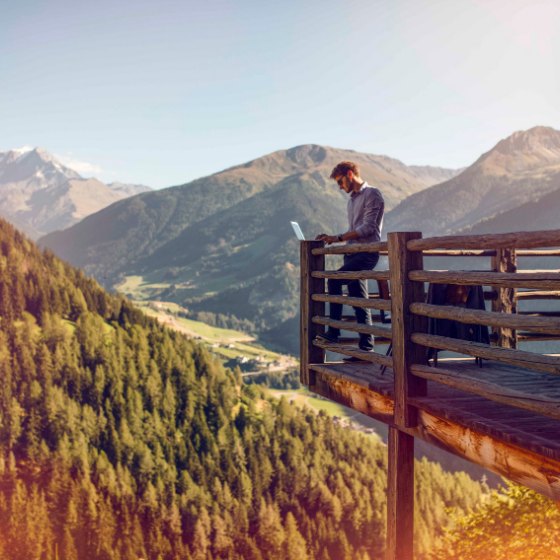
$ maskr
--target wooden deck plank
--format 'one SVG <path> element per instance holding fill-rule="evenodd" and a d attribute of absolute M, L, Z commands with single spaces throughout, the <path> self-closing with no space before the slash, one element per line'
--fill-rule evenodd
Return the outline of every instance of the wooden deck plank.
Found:
<path fill-rule="evenodd" d="M 436 367 L 413 365 L 411 369 L 414 374 L 425 379 L 480 396 L 491 401 L 530 411 L 560 420 L 560 391 L 546 389 L 547 382 L 540 375 L 534 376 L 530 371 L 526 372 L 526 379 L 514 378 L 513 380 L 509 379 L 500 371 L 496 371 L 492 368 L 482 369 L 478 367 L 462 364 L 449 364 Z M 531 383 L 531 377 L 536 377 L 536 382 Z M 556 387 L 560 386 L 558 381 Z"/>
<path fill-rule="evenodd" d="M 511 426 L 506 425 L 503 420 L 492 420 L 471 412 L 481 398 L 442 386 L 444 390 L 437 392 L 448 398 L 441 401 L 428 397 L 417 397 L 418 413 L 418 426 L 404 429 L 406 433 L 470 461 L 560 502 L 560 421 L 544 418 L 548 425 L 539 424 L 540 416 L 508 407 L 508 409 L 528 415 L 525 423 L 511 421 Z M 363 375 L 371 377 L 372 382 L 387 387 L 387 381 L 380 380 L 379 370 L 373 371 L 375 366 L 363 365 L 358 373 L 353 364 L 311 364 L 315 370 L 316 384 L 309 389 L 316 393 L 394 427 L 394 401 L 391 397 L 360 385 Z M 540 432 L 548 427 L 548 437 L 543 437 Z M 385 374 L 392 380 L 392 372 L 388 369 Z M 503 406 L 492 402 L 492 407 Z M 351 381 L 353 376 L 358 383 Z M 335 369 L 339 376 L 333 374 Z"/>
<path fill-rule="evenodd" d="M 525 410 L 492 401 L 470 393 L 430 381 L 428 388 L 428 396 L 412 398 L 411 402 L 420 409 L 499 439 L 531 451 L 560 460 L 560 420 L 553 419 Z M 330 363 L 328 364 L 311 364 L 310 368 L 317 372 L 321 370 L 326 376 L 335 376 L 350 383 L 355 382 L 370 391 L 375 391 L 387 398 L 393 399 L 393 377 L 392 370 L 386 369 L 384 376 L 380 376 L 380 368 L 373 364 L 362 364 L 356 369 L 356 364 Z M 482 375 L 489 375 L 492 369 L 503 375 L 504 382 L 508 373 L 515 377 L 533 371 L 522 367 L 493 363 L 484 366 L 480 371 Z M 474 361 L 466 360 L 445 360 L 440 362 L 448 368 Z M 560 380 L 555 376 L 547 374 L 554 378 L 560 386 Z"/>

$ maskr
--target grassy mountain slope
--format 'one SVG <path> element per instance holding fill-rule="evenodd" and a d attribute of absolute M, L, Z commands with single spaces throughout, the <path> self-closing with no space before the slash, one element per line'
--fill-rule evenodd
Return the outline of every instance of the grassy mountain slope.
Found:
<path fill-rule="evenodd" d="M 524 132 L 517 132 L 499 143 L 458 176 L 409 197 L 388 213 L 385 226 L 385 232 L 403 230 L 418 230 L 427 235 L 445 235 L 470 226 L 475 223 L 540 197 L 560 186 L 560 132 L 549 127 L 537 127 Z"/>
<path fill-rule="evenodd" d="M 5 222 L 0 221 L 0 481 L 0 556 L 8 560 L 53 558 L 56 546 L 60 559 L 129 560 L 140 558 L 175 560 L 372 560 L 383 557 L 387 449 L 365 436 L 335 426 L 329 416 L 293 407 L 285 400 L 265 399 L 256 387 L 245 386 L 238 374 L 224 369 L 203 349 L 144 315 L 123 298 L 106 293 L 96 283 L 49 252 L 44 253 Z M 450 520 L 445 508 L 455 507 L 464 513 L 480 501 L 482 487 L 463 473 L 447 474 L 438 466 L 424 461 L 417 464 L 415 537 L 420 560 L 439 539 Z"/>
<path fill-rule="evenodd" d="M 271 326 L 295 315 L 297 311 L 299 244 L 289 223 L 291 219 L 299 221 L 305 234 L 320 233 L 326 224 L 338 230 L 344 230 L 346 220 L 339 210 L 342 195 L 337 191 L 325 191 L 322 178 L 304 174 L 286 180 L 267 191 L 254 196 L 229 209 L 218 213 L 184 230 L 181 235 L 144 259 L 139 260 L 132 273 L 164 277 L 167 270 L 172 266 L 178 275 L 175 282 L 185 285 L 184 289 L 178 288 L 176 295 L 189 307 L 216 312 L 228 312 L 239 317 Z"/>

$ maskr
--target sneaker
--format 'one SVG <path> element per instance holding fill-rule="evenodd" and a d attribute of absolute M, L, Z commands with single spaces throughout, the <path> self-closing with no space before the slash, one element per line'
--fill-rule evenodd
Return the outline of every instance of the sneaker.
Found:
<path fill-rule="evenodd" d="M 337 344 L 338 342 L 339 337 L 337 335 L 333 334 L 331 330 L 329 329 L 323 334 L 317 335 L 317 337 L 316 338 L 325 342 Z"/>

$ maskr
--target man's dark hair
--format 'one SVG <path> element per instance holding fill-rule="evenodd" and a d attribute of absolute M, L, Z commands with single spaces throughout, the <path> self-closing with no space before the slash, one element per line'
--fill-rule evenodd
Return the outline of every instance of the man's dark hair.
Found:
<path fill-rule="evenodd" d="M 337 177 L 342 176 L 347 176 L 348 171 L 352 171 L 357 177 L 360 177 L 360 171 L 359 167 L 354 162 L 344 161 L 336 165 L 336 166 L 332 171 L 330 178 L 336 180 Z"/>

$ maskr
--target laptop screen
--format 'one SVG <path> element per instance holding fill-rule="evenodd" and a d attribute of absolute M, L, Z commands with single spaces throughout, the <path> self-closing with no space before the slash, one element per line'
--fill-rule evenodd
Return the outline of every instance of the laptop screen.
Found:
<path fill-rule="evenodd" d="M 290 222 L 298 239 L 298 240 L 303 241 L 305 240 L 305 238 L 302 232 L 298 223 L 296 222 Z"/>

